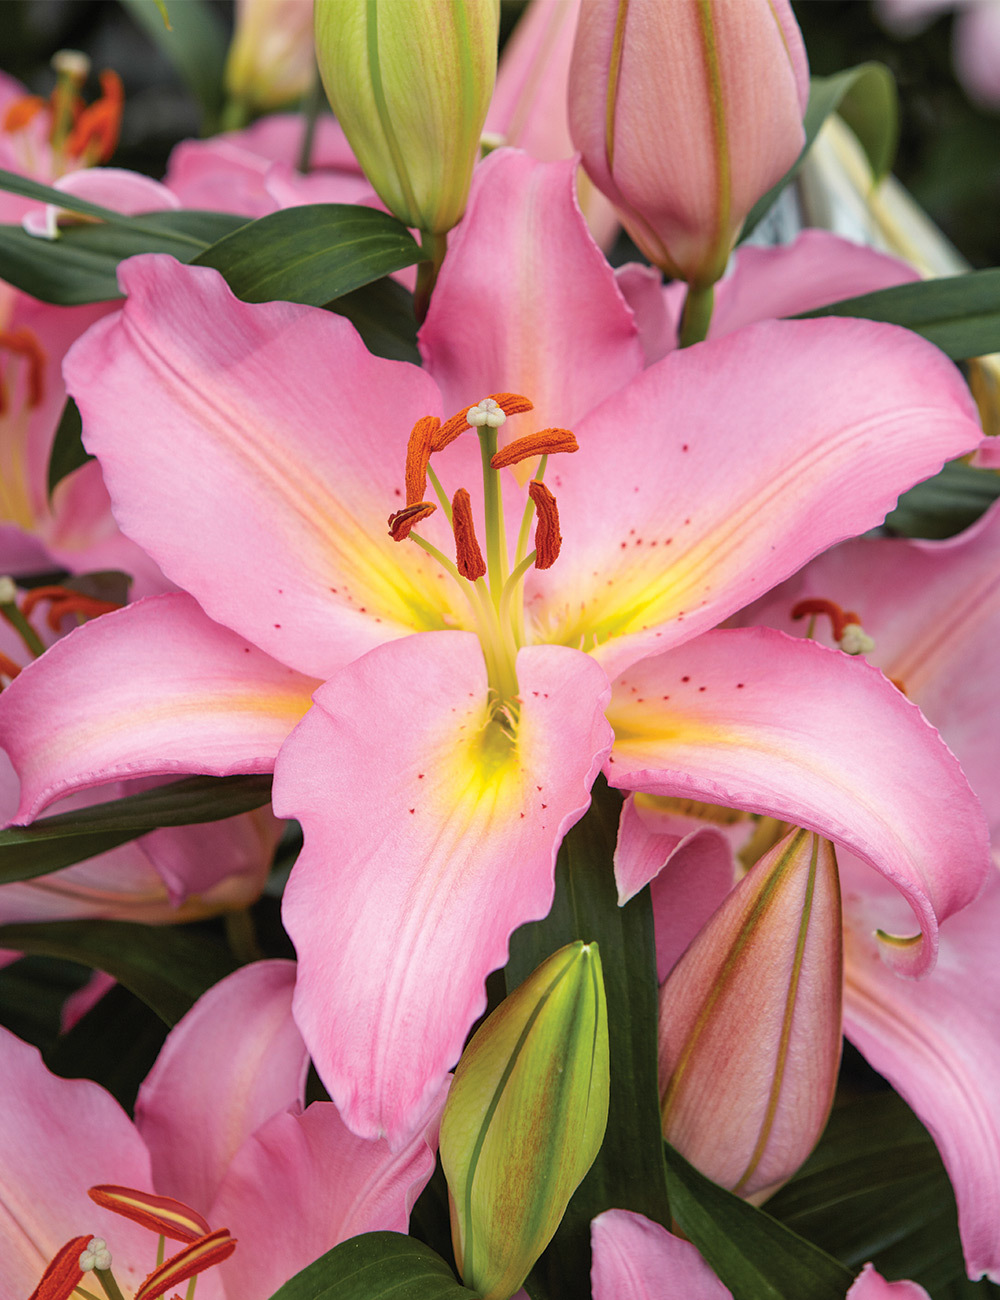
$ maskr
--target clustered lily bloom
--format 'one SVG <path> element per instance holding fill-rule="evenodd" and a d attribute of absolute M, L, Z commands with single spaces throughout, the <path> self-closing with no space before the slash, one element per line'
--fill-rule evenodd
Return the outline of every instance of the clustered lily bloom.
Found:
<path fill-rule="evenodd" d="M 572 164 L 542 165 L 502 150 L 481 165 L 421 335 L 424 370 L 371 357 L 345 321 L 304 307 L 239 304 L 214 272 L 150 256 L 124 266 L 125 311 L 97 325 L 67 358 L 67 381 L 82 409 L 88 445 L 99 456 L 120 525 L 189 593 L 140 603 L 77 632 L 24 673 L 2 699 L 2 736 L 22 779 L 22 819 L 65 791 L 124 776 L 260 770 L 276 759 L 275 810 L 302 821 L 306 843 L 285 893 L 284 918 L 299 955 L 295 1015 L 325 1084 L 355 1132 L 406 1141 L 483 1005 L 483 977 L 504 961 L 510 931 L 549 910 L 554 854 L 602 765 L 618 787 L 723 801 L 819 830 L 882 871 L 909 902 L 924 937 L 893 955 L 913 971 L 933 964 L 937 923 L 976 896 L 989 863 L 980 812 L 956 763 L 917 711 L 874 670 L 766 629 L 709 630 L 827 546 L 879 522 L 901 488 L 978 443 L 981 432 L 958 372 L 926 344 L 894 328 L 853 321 L 766 322 L 645 367 L 635 324 L 571 199 Z M 933 824 L 923 815 L 926 784 L 949 791 Z M 861 747 L 850 720 L 860 709 L 881 740 Z M 141 471 L 133 453 L 139 406 L 148 460 Z M 520 431 L 499 447 L 500 414 Z"/>

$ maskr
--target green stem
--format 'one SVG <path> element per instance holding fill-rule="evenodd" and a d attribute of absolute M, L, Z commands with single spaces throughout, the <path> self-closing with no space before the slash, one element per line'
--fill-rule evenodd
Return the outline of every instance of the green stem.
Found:
<path fill-rule="evenodd" d="M 433 290 L 447 250 L 447 233 L 422 232 L 421 246 L 427 258 L 417 265 L 417 281 L 414 297 L 414 312 L 418 325 L 423 323 L 428 311 Z"/>
<path fill-rule="evenodd" d="M 221 112 L 219 125 L 222 132 L 227 132 L 239 130 L 246 126 L 250 120 L 250 114 L 249 107 L 246 102 L 240 99 L 228 99 Z"/>
<path fill-rule="evenodd" d="M 498 440 L 497 430 L 485 424 L 478 430 L 479 434 L 483 473 L 484 497 L 484 511 L 487 551 L 487 565 L 490 590 L 497 609 L 506 576 L 506 538 L 500 486 L 499 472 L 492 468 L 491 461 L 497 450 Z"/>
<path fill-rule="evenodd" d="M 699 288 L 689 285 L 684 305 L 679 332 L 679 346 L 683 348 L 702 341 L 707 338 L 712 314 L 714 298 L 714 286 Z"/>
<path fill-rule="evenodd" d="M 106 1270 L 95 1268 L 94 1273 L 104 1290 L 108 1300 L 124 1300 L 123 1295 L 110 1269 Z"/>
<path fill-rule="evenodd" d="M 304 174 L 310 171 L 312 154 L 319 115 L 323 104 L 323 89 L 317 70 L 314 74 L 312 84 L 302 104 L 303 134 L 295 169 Z"/>
<path fill-rule="evenodd" d="M 33 657 L 37 658 L 44 653 L 45 647 L 40 638 L 16 604 L 12 602 L 0 604 L 0 613 L 18 634 Z"/>

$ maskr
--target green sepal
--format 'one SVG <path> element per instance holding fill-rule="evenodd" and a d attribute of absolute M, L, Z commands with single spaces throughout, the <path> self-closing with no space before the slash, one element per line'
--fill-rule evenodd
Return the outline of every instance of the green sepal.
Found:
<path fill-rule="evenodd" d="M 16 923 L 0 926 L 0 947 L 27 954 L 65 959 L 107 973 L 141 999 L 168 1025 L 174 1025 L 205 991 L 234 970 L 236 964 L 224 943 L 209 932 L 200 932 L 192 927 L 154 926 L 128 922 L 90 919 L 79 921 Z"/>
<path fill-rule="evenodd" d="M 278 300 L 324 306 L 343 295 L 419 261 L 423 253 L 404 226 L 390 215 L 360 204 L 316 204 L 284 209 L 251 222 L 199 254 L 193 262 L 220 270 L 238 298 L 251 303 Z"/>
<path fill-rule="evenodd" d="M 898 136 L 898 101 L 893 77 L 888 68 L 877 62 L 868 62 L 830 76 L 811 78 L 809 102 L 804 119 L 805 145 L 797 160 L 783 178 L 757 201 L 746 218 L 741 233 L 741 239 L 745 239 L 763 218 L 786 187 L 795 178 L 826 119 L 838 109 L 857 133 L 873 170 L 873 179 L 879 179 L 892 167 Z"/>
<path fill-rule="evenodd" d="M 73 398 L 67 398 L 53 441 L 48 463 L 47 490 L 50 498 L 61 480 L 93 458 L 84 448 L 82 440 L 82 423 L 79 410 Z"/>
<path fill-rule="evenodd" d="M 415 1239 L 393 1232 L 375 1232 L 354 1237 L 333 1248 L 293 1277 L 274 1293 L 269 1300 L 468 1300 L 477 1294 L 459 1283 L 446 1263 L 430 1248 Z"/>
<path fill-rule="evenodd" d="M 192 777 L 119 799 L 37 820 L 28 827 L 15 826 L 0 832 L 0 883 L 29 879 L 47 874 L 109 850 L 159 827 L 194 824 L 224 819 L 262 806 L 270 800 L 271 775 L 254 774 L 225 777 Z"/>
<path fill-rule="evenodd" d="M 843 1300 L 854 1278 L 841 1263 L 770 1216 L 705 1178 L 672 1148 L 665 1144 L 668 1186 L 672 1211 L 679 1231 L 694 1244 L 736 1300 Z"/>

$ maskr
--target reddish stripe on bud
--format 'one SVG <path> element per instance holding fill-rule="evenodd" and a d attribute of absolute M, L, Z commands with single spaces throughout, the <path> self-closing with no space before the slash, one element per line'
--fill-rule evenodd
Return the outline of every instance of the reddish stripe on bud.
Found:
<path fill-rule="evenodd" d="M 32 408 L 39 406 L 44 398 L 44 371 L 46 360 L 46 355 L 34 333 L 26 327 L 21 327 L 11 331 L 0 331 L 0 348 L 25 358 L 28 366 L 27 382 L 28 386 L 28 406 Z"/>
<path fill-rule="evenodd" d="M 791 616 L 794 621 L 807 616 L 824 615 L 830 618 L 834 640 L 840 641 L 846 626 L 861 623 L 860 615 L 852 611 L 845 612 L 835 602 L 820 598 L 801 600 L 792 609 Z"/>
<path fill-rule="evenodd" d="M 210 1267 L 222 1262 L 234 1252 L 237 1242 L 231 1236 L 228 1229 L 219 1229 L 187 1246 L 150 1273 L 135 1294 L 134 1300 L 156 1300 L 172 1287 L 178 1285 Z"/>
<path fill-rule="evenodd" d="M 534 503 L 538 517 L 535 534 L 535 547 L 537 553 L 535 563 L 536 569 L 547 569 L 555 562 L 560 552 L 562 540 L 559 528 L 558 510 L 554 496 L 544 484 L 533 479 L 528 485 L 529 495 Z"/>
<path fill-rule="evenodd" d="M 389 532 L 394 540 L 401 541 L 407 538 L 414 525 L 433 514 L 437 507 L 434 503 L 424 502 L 418 502 L 392 514 L 388 517 Z"/>
<path fill-rule="evenodd" d="M 46 1269 L 38 1285 L 32 1293 L 28 1300 L 68 1300 L 83 1277 L 83 1271 L 79 1265 L 79 1259 L 92 1237 L 88 1235 L 73 1238 L 61 1248 Z"/>
<path fill-rule="evenodd" d="M 156 1233 L 178 1241 L 193 1242 L 211 1232 L 210 1225 L 199 1213 L 179 1200 L 116 1185 L 98 1185 L 89 1189 L 88 1194 L 95 1203 L 138 1223 Z"/>
<path fill-rule="evenodd" d="M 405 474 L 406 504 L 410 506 L 422 502 L 425 494 L 427 481 L 427 470 L 435 435 L 441 426 L 440 418 L 428 416 L 418 420 L 411 431 L 407 449 Z"/>
<path fill-rule="evenodd" d="M 451 417 L 441 425 L 435 436 L 432 451 L 436 452 L 442 450 L 470 427 L 467 420 L 468 411 L 479 403 L 472 403 Z M 508 416 L 533 410 L 533 403 L 523 395 L 511 393 L 502 392 L 489 395 Z"/>
<path fill-rule="evenodd" d="M 576 452 L 579 448 L 575 435 L 569 430 L 558 428 L 547 428 L 513 441 L 502 448 L 491 458 L 491 466 L 495 469 L 507 467 L 533 457 L 564 452 L 569 453 Z"/>
<path fill-rule="evenodd" d="M 460 487 L 455 493 L 452 504 L 453 514 L 453 528 L 456 545 L 456 563 L 460 574 L 472 582 L 485 575 L 487 569 L 476 537 L 469 493 L 466 489 Z"/>

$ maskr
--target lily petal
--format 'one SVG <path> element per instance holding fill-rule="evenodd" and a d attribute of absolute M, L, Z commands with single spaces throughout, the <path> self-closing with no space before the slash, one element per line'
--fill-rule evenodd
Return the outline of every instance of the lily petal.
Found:
<path fill-rule="evenodd" d="M 524 393 L 535 405 L 530 415 L 518 417 L 515 437 L 548 427 L 571 427 L 599 402 L 641 371 L 643 362 L 636 326 L 606 261 L 591 237 L 574 198 L 575 160 L 543 165 L 516 150 L 496 150 L 476 170 L 465 219 L 455 232 L 419 340 L 428 369 L 440 385 L 446 409 L 456 409 L 497 390 Z"/>
<path fill-rule="evenodd" d="M 609 781 L 620 788 L 695 798 L 775 816 L 815 831 L 851 849 L 890 880 L 909 902 L 925 938 L 887 951 L 887 959 L 912 974 L 926 973 L 934 963 L 937 924 L 976 897 L 991 867 L 983 814 L 955 759 L 917 709 L 871 667 L 840 653 L 763 628 L 714 631 L 687 645 L 636 665 L 615 682 L 609 716 L 617 736 L 607 770 Z M 933 791 L 933 811 L 928 811 L 928 792 Z"/>
<path fill-rule="evenodd" d="M 852 1285 L 847 1294 L 846 1300 L 931 1300 L 924 1287 L 912 1281 L 904 1280 L 889 1283 L 877 1272 L 871 1263 L 867 1263 Z"/>
<path fill-rule="evenodd" d="M 150 1152 L 157 1192 L 178 1198 L 207 1215 L 231 1159 L 251 1134 L 276 1113 L 301 1102 L 308 1064 L 307 1052 L 290 1014 L 296 967 L 290 961 L 270 960 L 244 966 L 207 991 L 173 1029 L 141 1088 L 136 1106 L 136 1124 Z"/>
<path fill-rule="evenodd" d="M 189 596 L 178 593 L 149 598 L 91 622 L 70 633 L 19 675 L 0 697 L 0 738 L 22 780 L 21 800 L 15 821 L 29 821 L 62 794 L 120 779 L 188 773 L 224 774 L 270 771 L 281 742 L 308 707 L 315 682 L 274 661 L 236 634 L 212 622 Z"/>
<path fill-rule="evenodd" d="M 941 353 L 905 330 L 865 321 L 829 319 L 803 322 L 768 321 L 665 357 L 575 427 L 581 451 L 553 466 L 547 482 L 559 499 L 563 544 L 557 569 L 530 575 L 529 600 L 538 599 L 538 638 L 590 648 L 612 677 L 631 662 L 708 629 L 837 541 L 879 524 L 902 488 L 936 471 L 944 460 L 978 445 L 981 435 L 974 405 L 958 370 Z"/>
<path fill-rule="evenodd" d="M 123 311 L 97 324 L 69 353 L 63 370 L 82 411 L 87 447 L 99 457 L 120 527 L 155 558 L 170 578 L 196 596 L 208 614 L 298 670 L 323 678 L 370 647 L 410 631 L 442 627 L 453 599 L 456 623 L 467 617 L 463 602 L 441 578 L 439 566 L 416 547 L 398 547 L 388 536 L 385 519 L 401 503 L 406 440 L 417 418 L 441 412 L 435 384 L 415 366 L 372 356 L 346 319 L 316 308 L 277 302 L 250 305 L 237 300 L 217 271 L 181 265 L 160 254 L 123 263 L 119 278 L 128 298 Z M 431 521 L 427 536 L 450 546 L 448 522 Z M 136 427 L 142 430 L 142 458 L 136 456 Z"/>
<path fill-rule="evenodd" d="M 984 1274 L 1000 1282 L 1000 1248 L 995 1230 L 1000 1206 L 1000 978 L 996 958 L 996 937 L 1000 916 L 1000 877 L 993 871 L 982 897 L 941 926 L 939 962 L 928 979 L 917 982 L 899 978 L 881 961 L 874 929 L 901 909 L 898 896 L 858 863 L 841 863 L 845 922 L 845 1034 L 908 1102 L 929 1129 L 941 1153 L 956 1195 L 960 1233 L 970 1278 Z"/>
<path fill-rule="evenodd" d="M 239 1250 L 219 1271 L 228 1295 L 241 1300 L 267 1300 L 288 1278 L 339 1243 L 361 1233 L 377 1231 L 406 1232 L 413 1203 L 434 1171 L 437 1121 L 444 1097 L 443 1092 L 408 1143 L 394 1156 L 386 1142 L 361 1139 L 347 1129 L 332 1102 L 315 1102 L 301 1114 L 277 1113 L 242 1146 L 231 1165 L 212 1208 L 211 1221 L 229 1223 L 233 1235 L 248 1243 L 281 1242 L 280 1249 Z"/>
<path fill-rule="evenodd" d="M 592 1263 L 591 1277 L 593 1300 L 678 1300 L 732 1300 L 732 1294 L 715 1275 L 693 1244 L 669 1232 L 665 1228 L 637 1213 L 612 1208 L 596 1217 L 591 1223 Z"/>
<path fill-rule="evenodd" d="M 545 915 L 552 901 L 554 858 L 564 833 L 588 807 L 590 786 L 611 742 L 602 711 L 607 699 L 606 679 L 590 658 L 561 647 L 530 647 L 517 657 L 521 704 L 513 748 L 495 723 L 487 727 L 487 678 L 479 644 L 470 633 L 428 633 L 379 648 L 344 670 L 317 692 L 316 704 L 286 743 L 276 768 L 275 811 L 301 820 L 306 842 L 285 892 L 283 917 L 300 959 L 294 1012 L 324 1083 L 352 1130 L 366 1137 L 387 1136 L 394 1147 L 405 1140 L 459 1054 L 468 1029 L 485 1006 L 484 977 L 506 961 L 509 935 L 520 924 Z"/>

